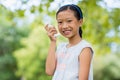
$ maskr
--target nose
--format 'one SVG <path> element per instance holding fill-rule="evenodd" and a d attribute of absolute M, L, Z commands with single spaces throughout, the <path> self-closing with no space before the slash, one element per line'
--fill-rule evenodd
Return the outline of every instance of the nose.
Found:
<path fill-rule="evenodd" d="M 66 24 L 65 22 L 62 27 L 63 28 L 67 28 L 68 26 L 67 22 Z"/>

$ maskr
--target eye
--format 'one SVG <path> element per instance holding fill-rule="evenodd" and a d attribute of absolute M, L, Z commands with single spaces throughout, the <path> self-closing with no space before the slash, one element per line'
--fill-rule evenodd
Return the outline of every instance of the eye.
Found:
<path fill-rule="evenodd" d="M 62 21 L 58 21 L 58 24 L 62 24 Z"/>
<path fill-rule="evenodd" d="M 67 22 L 72 22 L 72 20 L 67 20 Z"/>

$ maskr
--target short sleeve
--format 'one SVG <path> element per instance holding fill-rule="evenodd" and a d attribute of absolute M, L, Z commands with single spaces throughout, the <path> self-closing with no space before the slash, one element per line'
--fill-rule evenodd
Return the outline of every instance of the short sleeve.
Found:
<path fill-rule="evenodd" d="M 94 53 L 93 49 L 90 43 L 84 40 L 82 44 L 81 45 L 81 52 L 79 53 L 81 53 L 83 49 L 88 47 L 89 48 L 91 49 L 92 55 Z"/>

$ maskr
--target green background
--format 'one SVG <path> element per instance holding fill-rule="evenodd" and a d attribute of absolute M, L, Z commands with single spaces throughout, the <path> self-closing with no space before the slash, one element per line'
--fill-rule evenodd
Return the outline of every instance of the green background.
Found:
<path fill-rule="evenodd" d="M 46 23 L 50 23 L 55 26 L 57 27 L 56 21 L 55 14 L 58 8 L 62 5 L 63 5 L 63 2 L 59 2 L 55 3 L 59 6 L 56 7 L 52 4 L 56 1 L 50 0 L 41 0 L 40 4 L 36 5 L 29 6 L 28 4 L 32 3 L 32 0 L 19 0 L 20 3 L 21 1 L 21 7 L 12 10 L 1 3 L 0 4 L 0 80 L 51 80 L 51 77 L 46 75 L 45 72 L 45 61 L 50 41 L 46 34 L 44 27 Z M 120 80 L 120 61 L 119 63 L 120 55 L 120 8 L 114 8 L 102 7 L 99 3 L 101 2 L 105 4 L 105 2 L 101 0 L 82 0 L 75 3 L 79 6 L 80 6 L 83 12 L 84 16 L 84 22 L 82 27 L 83 31 L 83 38 L 87 40 L 92 44 L 94 51 L 93 67 L 94 69 L 94 80 Z M 63 41 L 67 41 L 61 36 L 59 37 L 58 38 L 58 43 Z M 28 8 L 21 8 L 25 5 L 30 7 Z M 50 9 L 51 5 L 55 9 Z M 74 0 L 68 0 L 72 2 Z"/>

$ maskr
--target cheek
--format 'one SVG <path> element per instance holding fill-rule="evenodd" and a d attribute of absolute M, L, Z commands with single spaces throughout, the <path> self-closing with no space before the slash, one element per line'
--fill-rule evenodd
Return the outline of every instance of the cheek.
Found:
<path fill-rule="evenodd" d="M 58 26 L 58 29 L 61 34 L 62 32 L 62 27 L 60 26 Z"/>
<path fill-rule="evenodd" d="M 62 27 L 59 25 L 58 24 L 58 28 L 60 31 Z"/>

